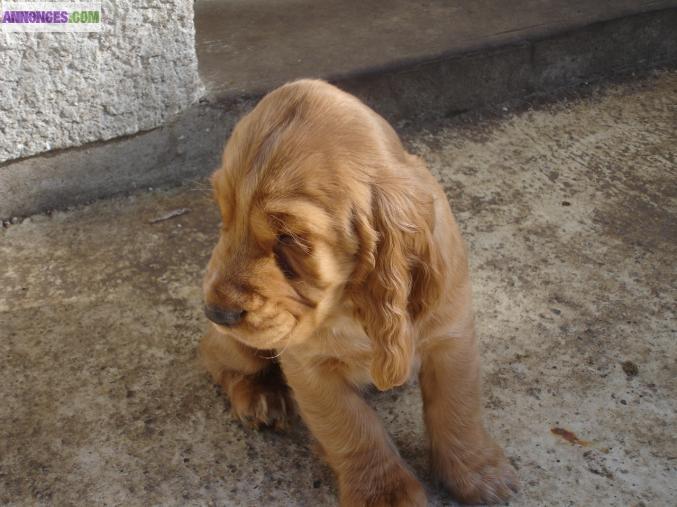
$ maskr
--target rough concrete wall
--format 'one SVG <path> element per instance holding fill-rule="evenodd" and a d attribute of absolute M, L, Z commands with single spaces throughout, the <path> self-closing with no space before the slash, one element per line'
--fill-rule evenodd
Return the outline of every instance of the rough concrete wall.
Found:
<path fill-rule="evenodd" d="M 131 134 L 159 126 L 197 99 L 201 91 L 194 45 L 193 0 L 104 0 L 102 4 L 103 29 L 98 33 L 0 33 L 0 162 L 48 151 Z"/>

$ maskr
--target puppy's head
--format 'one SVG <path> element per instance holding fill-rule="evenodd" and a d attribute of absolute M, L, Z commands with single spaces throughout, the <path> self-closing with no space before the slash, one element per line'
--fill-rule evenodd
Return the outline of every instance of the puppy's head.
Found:
<path fill-rule="evenodd" d="M 395 133 L 382 119 L 356 99 L 321 81 L 301 81 L 284 86 L 264 98 L 257 107 L 239 122 L 226 146 L 221 168 L 211 176 L 222 219 L 221 235 L 210 260 L 204 282 L 205 311 L 209 319 L 224 333 L 256 349 L 279 349 L 313 339 L 313 331 L 338 310 L 351 309 L 373 341 L 372 377 L 381 390 L 403 383 L 408 376 L 413 352 L 412 322 L 434 303 L 439 292 L 438 274 L 439 260 L 431 238 L 433 211 L 430 194 L 411 173 L 408 159 Z"/>

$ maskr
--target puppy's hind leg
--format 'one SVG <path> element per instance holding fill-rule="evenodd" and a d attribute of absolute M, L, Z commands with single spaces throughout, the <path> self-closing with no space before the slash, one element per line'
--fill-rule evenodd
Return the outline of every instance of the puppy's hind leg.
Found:
<path fill-rule="evenodd" d="M 493 441 L 484 428 L 481 417 L 479 359 L 471 317 L 463 332 L 457 336 L 432 340 L 423 348 L 420 375 L 425 420 L 431 447 L 431 458 L 433 470 L 436 476 L 455 496 L 459 501 L 466 503 L 493 503 L 505 501 L 518 489 L 518 480 L 515 472 L 506 459 L 501 448 Z"/>
<path fill-rule="evenodd" d="M 202 365 L 211 375 L 215 383 L 221 385 L 230 400 L 232 413 L 245 424 L 256 427 L 270 427 L 280 430 L 286 429 L 294 411 L 294 404 L 283 374 L 278 363 L 267 358 L 266 353 L 246 346 L 220 333 L 211 326 L 200 342 L 198 353 Z"/>

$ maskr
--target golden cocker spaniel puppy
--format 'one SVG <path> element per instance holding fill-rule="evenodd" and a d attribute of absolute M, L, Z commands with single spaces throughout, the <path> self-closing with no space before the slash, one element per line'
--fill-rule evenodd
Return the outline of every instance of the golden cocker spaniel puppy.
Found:
<path fill-rule="evenodd" d="M 284 427 L 292 409 L 292 397 L 338 480 L 342 506 L 397 506 L 426 505 L 424 489 L 403 461 L 376 415 L 360 395 L 360 388 L 370 384 L 387 391 L 418 373 L 434 473 L 459 501 L 474 503 L 504 501 L 517 489 L 517 477 L 500 448 L 485 431 L 481 417 L 479 360 L 474 331 L 471 291 L 465 247 L 444 192 L 419 158 L 408 154 L 387 122 L 357 99 L 324 82 L 305 79 L 282 86 L 269 94 L 237 124 L 226 146 L 221 167 L 211 177 L 222 220 L 221 236 L 213 251 L 204 281 L 205 312 L 212 325 L 200 345 L 201 362 L 230 397 L 233 412 L 241 419 L 257 425 Z"/>

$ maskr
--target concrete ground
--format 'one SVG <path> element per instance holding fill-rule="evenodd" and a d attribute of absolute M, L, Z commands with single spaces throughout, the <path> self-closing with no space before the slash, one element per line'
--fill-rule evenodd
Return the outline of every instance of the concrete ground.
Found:
<path fill-rule="evenodd" d="M 659 73 L 637 82 L 592 89 L 560 101 L 472 118 L 461 116 L 435 125 L 399 125 L 411 150 L 422 155 L 445 186 L 470 248 L 478 327 L 483 357 L 486 422 L 518 468 L 524 488 L 510 505 L 668 506 L 677 499 L 677 353 L 674 286 L 677 243 L 677 72 Z M 300 422 L 286 434 L 249 431 L 230 419 L 227 400 L 195 365 L 195 346 L 205 323 L 200 308 L 200 278 L 217 230 L 217 215 L 202 182 L 175 189 L 154 191 L 103 201 L 70 211 L 30 217 L 0 231 L 0 503 L 74 505 L 335 505 L 337 492 L 329 469 L 312 453 L 312 443 Z M 417 387 L 369 395 L 403 454 L 427 486 L 431 505 L 450 505 L 453 501 L 430 482 Z M 182 207 L 188 213 L 154 223 L 148 222 Z"/>
<path fill-rule="evenodd" d="M 676 0 L 514 0 L 508 2 L 492 0 L 439 0 L 371 2 L 360 0 L 285 0 L 198 0 L 195 4 L 196 47 L 201 77 L 210 98 L 271 90 L 289 80 L 302 76 L 338 78 L 440 59 L 454 55 L 486 54 L 492 49 L 509 47 L 552 37 L 601 22 L 676 7 Z M 579 43 L 585 46 L 584 55 L 568 44 L 564 44 L 566 56 L 560 54 L 558 72 L 580 66 L 595 52 L 602 52 L 609 60 L 614 58 L 614 51 L 605 51 L 588 38 Z M 520 72 L 521 60 L 513 63 L 509 80 L 495 78 L 504 87 L 514 86 Z M 530 55 L 531 60 L 540 61 L 548 50 L 541 46 Z M 616 50 L 630 40 L 628 31 L 624 31 L 623 36 L 617 38 Z"/>
<path fill-rule="evenodd" d="M 206 176 L 207 169 L 218 163 L 222 141 L 236 120 L 263 93 L 288 80 L 303 77 L 319 77 L 331 80 L 360 97 L 391 121 L 416 118 L 425 121 L 620 74 L 660 67 L 677 68 L 677 0 L 512 0 L 506 3 L 494 0 L 443 0 L 371 2 L 352 0 L 285 0 L 200 0 L 195 3 L 195 39 L 200 75 L 205 87 L 201 99 L 158 128 L 128 136 L 47 153 L 0 164 L 0 221 L 13 216 L 27 216 L 50 209 L 84 204 L 119 193 Z"/>

